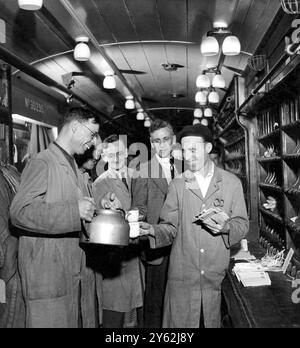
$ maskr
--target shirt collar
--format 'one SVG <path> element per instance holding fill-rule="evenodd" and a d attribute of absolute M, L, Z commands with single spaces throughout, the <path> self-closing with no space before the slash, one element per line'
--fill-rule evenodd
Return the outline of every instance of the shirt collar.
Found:
<path fill-rule="evenodd" d="M 170 157 L 165 158 L 161 158 L 159 155 L 155 154 L 156 157 L 159 163 L 162 165 L 170 164 Z"/>

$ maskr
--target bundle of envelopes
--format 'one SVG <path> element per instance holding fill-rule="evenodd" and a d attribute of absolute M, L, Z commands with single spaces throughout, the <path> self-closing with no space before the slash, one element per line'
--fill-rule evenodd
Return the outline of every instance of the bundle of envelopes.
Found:
<path fill-rule="evenodd" d="M 271 285 L 271 281 L 269 276 L 267 272 L 265 272 L 263 267 L 259 264 L 250 262 L 251 263 L 236 263 L 233 269 L 233 271 L 239 281 L 246 287 L 268 286 Z"/>

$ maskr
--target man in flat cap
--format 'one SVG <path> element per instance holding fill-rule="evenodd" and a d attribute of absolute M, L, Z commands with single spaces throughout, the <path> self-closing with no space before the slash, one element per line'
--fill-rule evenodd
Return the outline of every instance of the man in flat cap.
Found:
<path fill-rule="evenodd" d="M 200 124 L 185 127 L 178 137 L 183 149 L 185 165 L 185 170 L 183 174 L 172 181 L 169 187 L 169 191 L 161 215 L 161 222 L 157 225 L 141 224 L 141 234 L 149 236 L 150 244 L 156 248 L 172 244 L 167 287 L 165 299 L 163 326 L 167 328 L 178 328 L 221 327 L 221 285 L 229 264 L 230 255 L 229 248 L 243 239 L 248 231 L 249 223 L 244 199 L 242 186 L 240 180 L 232 174 L 216 167 L 209 157 L 212 147 L 212 135 L 210 129 Z"/>

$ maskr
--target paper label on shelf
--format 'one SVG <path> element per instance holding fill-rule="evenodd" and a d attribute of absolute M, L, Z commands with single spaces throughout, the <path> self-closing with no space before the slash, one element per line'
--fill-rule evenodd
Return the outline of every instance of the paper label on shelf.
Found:
<path fill-rule="evenodd" d="M 285 275 L 288 266 L 294 254 L 294 250 L 291 248 L 289 251 L 282 267 L 282 271 Z"/>

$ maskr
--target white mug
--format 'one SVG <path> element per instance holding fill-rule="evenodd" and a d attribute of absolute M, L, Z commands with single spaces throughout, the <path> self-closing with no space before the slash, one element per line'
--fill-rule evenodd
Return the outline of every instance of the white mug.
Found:
<path fill-rule="evenodd" d="M 130 230 L 129 237 L 133 239 L 139 237 L 140 235 L 140 223 L 138 222 L 129 222 Z"/>
<path fill-rule="evenodd" d="M 127 211 L 126 214 L 126 218 L 129 223 L 131 223 L 138 222 L 139 220 L 139 211 L 138 209 L 134 209 L 134 210 Z"/>

